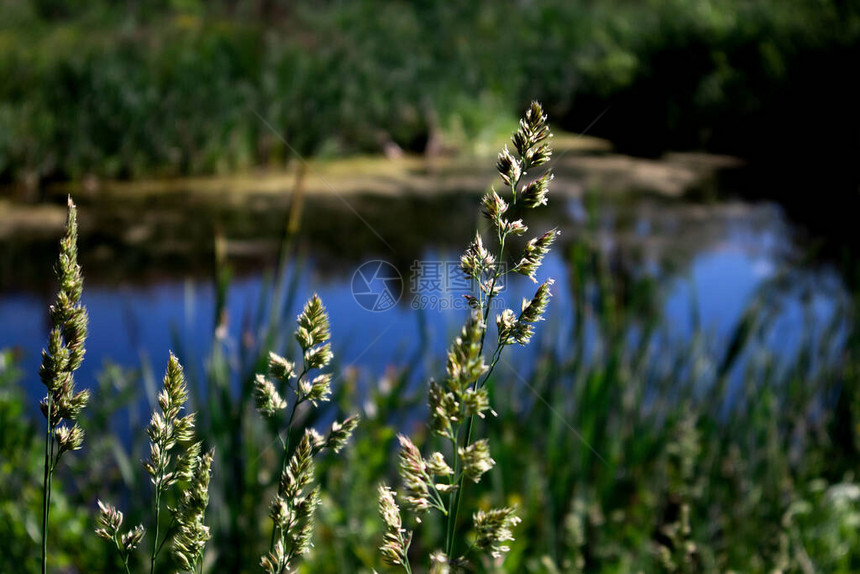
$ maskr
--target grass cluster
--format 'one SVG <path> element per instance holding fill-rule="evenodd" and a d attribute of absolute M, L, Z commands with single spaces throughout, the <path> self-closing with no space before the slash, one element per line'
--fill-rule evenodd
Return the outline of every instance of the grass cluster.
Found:
<path fill-rule="evenodd" d="M 519 310 L 488 315 L 503 267 L 533 279 L 555 231 L 519 245 L 512 238 L 527 231 L 518 216 L 546 203 L 551 175 L 532 173 L 549 155 L 543 111 L 533 105 L 496 166 L 509 193 L 490 192 L 481 202 L 488 224 L 463 254 L 462 268 L 475 282 L 474 311 L 448 352 L 444 378 L 411 397 L 408 372 L 391 372 L 361 397 L 357 375 L 337 370 L 329 337 L 329 317 L 320 299 L 311 297 L 292 328 L 295 284 L 274 273 L 247 341 L 237 347 L 218 328 L 214 334 L 205 378 L 180 368 L 181 344 L 170 358 L 160 393 L 150 396 L 153 412 L 144 437 L 130 407 L 132 455 L 116 441 L 117 421 L 108 415 L 141 399 L 132 389 L 157 386 L 148 372 L 139 378 L 117 367 L 107 370 L 77 422 L 87 429 L 87 448 L 59 467 L 49 455 L 50 481 L 41 490 L 32 479 L 41 457 L 39 436 L 24 415 L 11 353 L 0 353 L 0 571 L 17 571 L 22 563 L 36 566 L 40 543 L 46 539 L 50 570 L 70 566 L 82 571 L 290 571 L 331 573 L 394 570 L 444 572 L 855 572 L 860 564 L 860 487 L 854 479 L 860 442 L 856 305 L 847 301 L 822 332 L 812 323 L 798 349 L 788 356 L 768 350 L 779 291 L 797 287 L 788 277 L 766 284 L 725 345 L 699 327 L 680 341 L 650 296 L 646 278 L 619 285 L 603 254 L 585 238 L 565 246 L 574 311 L 569 348 L 550 344 L 560 333 L 533 329 L 547 307 L 549 280 Z M 61 246 L 60 289 L 47 360 L 61 379 L 46 377 L 51 405 L 75 405 L 70 358 L 82 353 L 80 273 L 74 262 L 74 216 L 71 206 L 68 233 Z M 541 356 L 532 372 L 521 369 L 511 346 L 530 342 Z M 59 428 L 48 417 L 47 453 L 63 451 Z M 482 349 L 488 331 L 496 345 L 485 362 Z M 350 415 L 357 404 L 363 404 L 361 424 Z M 351 444 L 334 459 L 327 451 L 339 451 L 352 432 Z M 415 424 L 414 412 L 426 414 L 429 425 Z M 50 491 L 50 520 L 41 511 Z M 133 461 L 145 451 L 149 455 L 142 467 Z"/>

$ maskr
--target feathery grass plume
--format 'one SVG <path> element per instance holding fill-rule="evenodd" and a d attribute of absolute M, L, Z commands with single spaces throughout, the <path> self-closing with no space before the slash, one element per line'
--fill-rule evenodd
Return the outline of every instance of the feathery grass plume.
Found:
<path fill-rule="evenodd" d="M 475 483 L 479 482 L 482 476 L 494 467 L 495 461 L 490 457 L 489 444 L 488 439 L 481 439 L 465 447 L 458 448 L 458 455 L 462 465 L 464 475 Z"/>
<path fill-rule="evenodd" d="M 481 348 L 485 327 L 482 319 L 477 311 L 472 311 L 469 319 L 461 330 L 461 334 L 455 340 L 448 352 L 446 365 L 447 375 L 446 383 L 450 389 L 456 393 L 464 393 L 470 384 L 486 373 L 489 367 L 485 363 Z"/>
<path fill-rule="evenodd" d="M 153 412 L 150 423 L 146 431 L 150 439 L 150 459 L 143 462 L 154 488 L 154 534 L 150 562 L 150 572 L 154 572 L 156 560 L 165 541 L 160 539 L 160 529 L 162 502 L 165 492 L 179 480 L 179 475 L 176 470 L 178 466 L 187 473 L 188 462 L 184 462 L 180 465 L 172 464 L 171 453 L 179 443 L 192 443 L 183 447 L 187 449 L 200 449 L 193 444 L 195 413 L 190 413 L 184 416 L 180 416 L 188 396 L 187 387 L 182 366 L 171 351 L 163 382 L 163 387 L 157 399 L 162 412 Z M 170 537 L 170 531 L 165 536 Z"/>
<path fill-rule="evenodd" d="M 358 415 L 353 415 L 341 421 L 333 421 L 328 439 L 322 446 L 330 448 L 336 453 L 339 453 L 346 445 L 349 439 L 361 420 Z"/>
<path fill-rule="evenodd" d="M 439 436 L 453 440 L 454 436 L 453 426 L 461 421 L 460 410 L 460 404 L 453 392 L 447 391 L 434 381 L 431 380 L 428 393 L 428 403 L 431 422 L 430 426 L 432 431 Z"/>
<path fill-rule="evenodd" d="M 447 556 L 443 553 L 438 551 L 431 554 L 430 559 L 431 563 L 430 574 L 449 574 L 450 572 L 449 562 Z"/>
<path fill-rule="evenodd" d="M 106 540 L 113 542 L 123 562 L 126 572 L 130 574 L 129 563 L 130 553 L 138 546 L 144 537 L 145 531 L 143 526 L 139 525 L 124 533 L 119 533 L 123 520 L 123 514 L 113 506 L 98 500 L 99 511 L 98 522 L 99 527 L 95 531 L 96 535 Z"/>
<path fill-rule="evenodd" d="M 189 466 L 193 470 L 189 488 L 182 492 L 178 508 L 173 512 L 177 530 L 172 541 L 171 554 L 184 571 L 196 572 L 198 567 L 202 562 L 204 548 L 206 543 L 210 538 L 209 528 L 204 524 L 205 513 L 209 499 L 208 491 L 213 451 L 200 455 L 194 456 L 195 464 Z M 196 447 L 195 451 L 199 453 L 199 443 L 195 443 Z"/>
<path fill-rule="evenodd" d="M 444 506 L 440 500 L 427 466 L 417 447 L 405 435 L 397 435 L 401 446 L 399 457 L 399 471 L 405 491 L 403 499 L 407 505 L 413 512 L 422 513 L 432 508 L 438 508 L 444 512 Z"/>
<path fill-rule="evenodd" d="M 493 270 L 495 263 L 495 259 L 483 245 L 483 240 L 478 232 L 475 238 L 461 258 L 460 269 L 468 276 L 476 280 L 481 281 L 483 275 L 489 271 Z"/>
<path fill-rule="evenodd" d="M 83 287 L 83 279 L 77 259 L 77 208 L 69 196 L 67 203 L 68 210 L 64 236 L 60 242 L 58 263 L 55 270 L 59 286 L 56 302 L 50 306 L 49 311 L 52 327 L 50 331 L 47 350 L 43 350 L 39 375 L 48 392 L 46 396 L 40 403 L 40 409 L 46 420 L 46 428 L 43 485 L 42 547 L 41 558 L 43 574 L 47 571 L 47 546 L 52 484 L 53 475 L 62 454 L 66 452 L 81 449 L 85 433 L 75 422 L 89 400 L 89 390 L 75 391 L 74 373 L 81 365 L 85 352 L 88 318 L 85 307 L 80 303 Z M 72 425 L 63 424 L 64 419 Z"/>
<path fill-rule="evenodd" d="M 280 478 L 278 493 L 272 503 L 269 515 L 272 519 L 277 536 L 275 542 L 268 555 L 261 557 L 261 566 L 268 572 L 273 573 L 290 571 L 292 560 L 307 552 L 311 545 L 314 511 L 319 502 L 319 487 L 306 491 L 313 479 L 314 467 L 313 456 L 320 447 L 315 433 L 309 430 L 304 435 Z"/>
<path fill-rule="evenodd" d="M 267 379 L 261 374 L 257 374 L 255 381 L 255 395 L 258 411 L 265 416 L 272 416 L 278 411 L 285 409 L 288 403 L 281 397 L 273 383 Z"/>
<path fill-rule="evenodd" d="M 553 279 L 548 279 L 539 286 L 535 294 L 531 300 L 523 299 L 521 314 L 517 317 L 512 310 L 507 309 L 497 316 L 496 322 L 500 345 L 508 345 L 516 343 L 524 346 L 529 342 L 534 333 L 533 324 L 542 320 L 551 296 L 550 288 L 554 283 Z"/>
<path fill-rule="evenodd" d="M 201 455 L 202 443 L 195 440 L 195 413 L 182 414 L 189 395 L 182 365 L 171 351 L 169 356 L 161 391 L 157 398 L 160 411 L 153 412 L 146 431 L 150 441 L 150 459 L 141 461 L 150 478 L 154 491 L 153 541 L 150 553 L 150 573 L 154 572 L 156 562 L 163 548 L 169 546 L 175 559 L 183 571 L 196 571 L 202 562 L 204 545 L 209 538 L 209 531 L 203 521 L 208 499 L 208 485 L 213 456 L 211 452 Z M 142 524 L 116 540 L 123 514 L 109 504 L 99 501 L 100 513 L 98 520 L 97 536 L 114 542 L 127 571 L 131 552 L 141 542 L 145 531 Z M 176 490 L 180 501 L 176 508 L 171 508 L 171 528 L 161 536 L 163 500 L 170 489 Z"/>
<path fill-rule="evenodd" d="M 280 412 L 289 410 L 284 431 L 282 464 L 278 489 L 271 503 L 269 515 L 273 523 L 269 552 L 261 557 L 260 564 L 264 570 L 272 574 L 292 571 L 294 561 L 307 552 L 311 545 L 314 512 L 320 501 L 319 487 L 308 489 L 314 477 L 314 456 L 327 448 L 337 453 L 344 447 L 358 424 L 359 419 L 356 415 L 333 423 L 328 437 L 322 437 L 315 429 L 306 429 L 294 452 L 290 452 L 293 420 L 300 404 L 308 402 L 315 406 L 331 399 L 332 373 L 318 373 L 311 376 L 311 371 L 326 368 L 333 359 L 330 342 L 330 323 L 324 306 L 318 295 L 314 294 L 298 316 L 295 337 L 302 351 L 302 369 L 297 373 L 295 364 L 273 352 L 269 354 L 268 377 L 258 373 L 255 382 L 255 397 L 258 411 L 265 417 L 273 418 Z M 293 394 L 292 402 L 282 398 Z"/>
<path fill-rule="evenodd" d="M 406 531 L 402 526 L 400 510 L 396 503 L 394 492 L 387 485 L 378 485 L 379 512 L 386 526 L 383 542 L 379 549 L 383 560 L 386 564 L 403 567 L 406 572 L 411 574 L 411 570 L 407 555 L 411 540 L 411 532 Z"/>
<path fill-rule="evenodd" d="M 504 553 L 509 552 L 509 547 L 503 542 L 514 541 L 513 529 L 521 520 L 512 508 L 500 508 L 487 511 L 480 510 L 475 513 L 473 520 L 476 532 L 475 546 L 488 552 L 494 558 L 498 558 Z"/>
<path fill-rule="evenodd" d="M 522 253 L 518 263 L 514 266 L 513 271 L 526 276 L 530 278 L 533 282 L 537 282 L 535 275 L 541 264 L 544 256 L 550 251 L 550 247 L 556 238 L 561 233 L 557 230 L 553 229 L 536 238 L 531 239 L 526 245 Z"/>
<path fill-rule="evenodd" d="M 547 204 L 549 187 L 550 182 L 554 179 L 554 175 L 549 170 L 544 175 L 526 185 L 522 192 L 523 202 L 526 207 L 535 208 Z"/>
<path fill-rule="evenodd" d="M 555 228 L 528 242 L 512 269 L 505 265 L 511 255 L 506 248 L 507 238 L 524 234 L 528 229 L 522 220 L 505 219 L 510 207 L 509 202 L 493 188 L 482 200 L 482 212 L 492 225 L 498 244 L 496 251 L 487 248 L 479 231 L 460 259 L 460 270 L 477 284 L 477 293 L 466 296 L 472 310 L 459 335 L 451 346 L 447 355 L 445 381 L 441 384 L 430 381 L 428 393 L 429 425 L 433 433 L 447 440 L 447 453 L 453 461 L 453 468 L 446 460 L 444 452 L 435 452 L 427 459 L 422 458 L 419 449 L 407 437 L 400 435 L 399 472 L 402 484 L 401 501 L 420 523 L 420 516 L 436 509 L 445 518 L 446 551 L 432 555 L 432 571 L 441 573 L 467 566 L 467 558 L 458 554 L 457 518 L 466 479 L 476 482 L 494 466 L 488 439 L 473 440 L 472 434 L 475 418 L 484 419 L 487 412 L 492 413 L 487 385 L 504 348 L 513 343 L 526 344 L 534 333 L 534 324 L 541 320 L 548 304 L 552 280 L 544 281 L 531 300 L 524 300 L 520 314 L 506 308 L 496 319 L 497 340 L 488 365 L 483 356 L 489 314 L 493 300 L 499 293 L 503 277 L 512 271 L 525 275 L 536 282 L 536 273 L 558 234 Z M 511 203 L 516 204 L 518 196 L 526 209 L 547 205 L 549 188 L 553 176 L 549 171 L 524 186 L 520 182 L 529 169 L 548 162 L 552 152 L 547 140 L 551 137 L 541 105 L 533 101 L 512 137 L 513 151 L 506 146 L 498 156 L 496 167 L 503 182 L 510 190 Z M 512 529 L 519 521 L 511 508 L 473 514 L 478 541 L 473 547 L 497 558 L 508 549 L 503 542 L 513 539 Z M 380 507 L 390 507 L 390 492 L 380 490 Z M 381 548 L 385 562 L 393 565 L 391 549 L 387 544 Z"/>

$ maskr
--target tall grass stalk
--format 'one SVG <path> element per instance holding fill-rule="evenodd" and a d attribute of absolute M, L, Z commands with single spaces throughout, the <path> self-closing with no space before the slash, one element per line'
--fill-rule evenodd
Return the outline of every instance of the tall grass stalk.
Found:
<path fill-rule="evenodd" d="M 521 188 L 521 180 L 530 169 L 546 163 L 552 155 L 548 140 L 551 136 L 542 107 L 535 101 L 526 114 L 512 140 L 517 155 L 511 154 L 506 147 L 499 155 L 497 167 L 503 181 L 511 191 L 512 203 L 516 206 L 518 195 L 525 207 L 534 208 L 546 204 L 549 184 L 553 177 L 550 171 Z M 504 201 L 494 191 L 483 199 L 484 213 L 494 226 L 498 247 L 494 263 L 480 252 L 480 236 L 476 237 L 475 253 L 464 255 L 463 271 L 480 285 L 478 305 L 481 312 L 480 318 L 483 325 L 478 353 L 482 355 L 486 336 L 486 325 L 489 318 L 493 299 L 497 296 L 497 284 L 508 273 L 505 263 L 505 244 L 509 237 L 524 234 L 527 229 L 520 220 L 511 222 L 502 218 L 507 209 Z M 533 302 L 523 302 L 522 312 L 514 319 L 514 313 L 507 309 L 497 320 L 498 338 L 490 365 L 482 380 L 475 379 L 474 392 L 480 392 L 489 380 L 500 358 L 504 346 L 515 342 L 526 344 L 531 336 L 533 322 L 540 320 L 547 301 L 552 280 L 547 280 L 538 291 Z M 535 273 L 558 232 L 552 229 L 539 238 L 532 239 L 511 270 L 529 277 L 535 282 Z M 456 543 L 455 531 L 466 475 L 462 472 L 456 489 L 451 492 L 450 512 L 446 529 L 446 552 L 449 557 L 454 555 Z M 467 452 L 472 443 L 472 432 L 477 412 L 468 416 L 461 449 Z M 490 274 L 489 286 L 484 287 L 486 273 Z M 459 456 L 455 461 L 455 476 L 459 469 Z"/>
<path fill-rule="evenodd" d="M 527 344 L 534 333 L 534 324 L 541 320 L 549 300 L 552 279 L 540 284 L 532 300 L 524 300 L 519 314 L 508 308 L 496 317 L 497 337 L 489 366 L 485 363 L 483 352 L 492 303 L 502 289 L 501 281 L 511 272 L 522 274 L 536 282 L 535 274 L 559 232 L 554 229 L 530 240 L 508 268 L 509 250 L 505 247 L 511 237 L 524 235 L 528 229 L 521 219 L 511 220 L 504 216 L 519 201 L 521 206 L 529 209 L 545 205 L 552 175 L 549 171 L 525 185 L 520 185 L 528 170 L 545 164 L 552 154 L 548 141 L 551 136 L 542 107 L 533 101 L 512 138 L 514 153 L 505 148 L 498 156 L 497 169 L 510 194 L 510 204 L 492 189 L 482 200 L 483 213 L 490 222 L 498 247 L 494 255 L 486 248 L 480 230 L 461 258 L 460 268 L 477 289 L 476 296 L 466 296 L 473 311 L 448 352 L 446 376 L 443 386 L 431 381 L 428 396 L 431 430 L 450 444 L 453 469 L 442 452 L 435 452 L 425 459 L 409 438 L 400 435 L 400 471 L 404 492 L 401 497 L 406 507 L 418 516 L 432 509 L 441 513 L 445 521 L 445 550 L 431 555 L 433 571 L 444 571 L 466 565 L 471 550 L 480 550 L 496 561 L 510 549 L 506 543 L 513 539 L 512 530 L 520 521 L 512 507 L 477 511 L 472 516 L 477 539 L 461 556 L 458 547 L 458 519 L 467 478 L 476 484 L 495 465 L 487 439 L 473 440 L 475 420 L 493 412 L 490 406 L 489 381 L 506 345 Z M 379 509 L 386 526 L 385 543 L 380 549 L 384 561 L 410 572 L 408 548 L 412 535 L 401 527 L 400 512 L 389 489 L 384 486 L 379 488 Z"/>
<path fill-rule="evenodd" d="M 259 373 L 254 384 L 258 412 L 276 422 L 276 416 L 287 410 L 288 403 L 282 396 L 288 391 L 294 396 L 283 431 L 281 463 L 277 492 L 271 503 L 269 515 L 273 522 L 268 553 L 261 557 L 260 566 L 270 574 L 280 574 L 293 571 L 295 562 L 310 549 L 315 509 L 320 501 L 320 487 L 309 488 L 314 478 L 314 457 L 326 448 L 338 453 L 345 445 L 358 423 L 358 416 L 352 416 L 341 422 L 335 421 L 328 436 L 324 437 L 312 428 L 305 430 L 297 446 L 291 451 L 291 437 L 294 418 L 300 406 L 305 403 L 316 405 L 330 400 L 332 374 L 323 372 L 312 377 L 308 373 L 327 368 L 333 359 L 328 316 L 320 298 L 315 294 L 307 303 L 298 317 L 295 335 L 302 352 L 302 369 L 296 374 L 294 363 L 274 353 L 269 354 L 268 377 Z"/>
<path fill-rule="evenodd" d="M 84 432 L 75 422 L 90 398 L 87 390 L 75 392 L 74 373 L 79 367 L 84 357 L 88 318 L 85 307 L 80 303 L 83 285 L 81 270 L 77 260 L 77 230 L 76 207 L 69 197 L 65 234 L 60 243 L 60 252 L 56 273 L 59 284 L 59 290 L 56 301 L 50 308 L 51 328 L 47 350 L 43 350 L 40 377 L 49 392 L 39 405 L 46 420 L 43 485 L 41 567 L 43 574 L 47 571 L 48 557 L 48 537 L 53 477 L 62 453 L 80 449 L 83 443 Z M 62 424 L 64 420 L 70 421 L 71 426 Z"/>
<path fill-rule="evenodd" d="M 182 414 L 188 395 L 183 369 L 177 358 L 170 353 L 161 391 L 158 396 L 159 411 L 154 411 L 146 432 L 150 439 L 150 458 L 142 462 L 153 486 L 153 532 L 149 557 L 149 572 L 153 574 L 156 570 L 156 563 L 165 547 L 169 547 L 174 562 L 181 572 L 198 572 L 202 567 L 204 547 L 211 535 L 204 521 L 209 499 L 208 492 L 213 452 L 202 453 L 202 442 L 195 440 L 195 413 Z M 131 553 L 141 542 L 145 534 L 144 526 L 139 525 L 125 533 L 120 532 L 124 514 L 109 504 L 99 501 L 100 510 L 96 535 L 113 543 L 128 573 Z M 165 500 L 172 492 L 179 501 L 170 508 L 170 523 L 162 535 L 162 511 L 166 505 Z M 173 454 L 179 446 L 178 456 Z"/>

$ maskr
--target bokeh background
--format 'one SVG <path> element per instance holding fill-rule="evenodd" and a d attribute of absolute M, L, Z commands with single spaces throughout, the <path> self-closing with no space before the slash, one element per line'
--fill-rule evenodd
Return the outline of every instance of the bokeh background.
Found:
<path fill-rule="evenodd" d="M 504 565 L 478 564 L 479 570 L 511 572 L 860 572 L 860 373 L 856 218 L 860 185 L 860 2 L 853 0 L 517 0 L 454 2 L 267 0 L 5 0 L 0 15 L 0 573 L 37 570 L 41 513 L 40 359 L 56 284 L 52 273 L 69 193 L 78 205 L 90 335 L 78 383 L 95 393 L 83 422 L 89 438 L 59 474 L 51 542 L 53 562 L 62 572 L 113 571 L 111 549 L 92 534 L 96 498 L 121 502 L 130 524 L 145 519 L 149 484 L 138 462 L 146 453 L 144 429 L 171 348 L 187 368 L 202 435 L 216 449 L 206 571 L 253 572 L 269 538 L 267 510 L 279 450 L 253 410 L 248 384 L 270 350 L 291 354 L 294 317 L 310 294 L 319 292 L 331 314 L 337 367 L 336 401 L 299 422 L 315 426 L 357 411 L 365 417 L 351 448 L 318 471 L 324 490 L 314 548 L 301 572 L 380 572 L 381 525 L 374 503 L 377 482 L 394 482 L 394 435 L 401 430 L 432 447 L 424 426 L 426 381 L 444 373 L 444 351 L 466 316 L 457 282 L 427 282 L 427 270 L 455 263 L 481 223 L 478 199 L 496 180 L 494 161 L 531 99 L 543 102 L 555 134 L 551 204 L 529 216 L 533 232 L 558 227 L 563 233 L 540 273 L 556 279 L 549 316 L 528 348 L 513 349 L 495 377 L 494 417 L 480 429 L 490 437 L 497 469 L 468 494 L 475 506 L 516 504 L 523 519 Z M 354 298 L 357 269 L 374 259 L 392 264 L 403 281 L 395 306 L 370 311 Z M 439 545 L 440 528 L 429 520 L 412 547 L 416 565 Z M 513 309 L 534 287 L 523 277 L 506 283 L 500 299 Z"/>

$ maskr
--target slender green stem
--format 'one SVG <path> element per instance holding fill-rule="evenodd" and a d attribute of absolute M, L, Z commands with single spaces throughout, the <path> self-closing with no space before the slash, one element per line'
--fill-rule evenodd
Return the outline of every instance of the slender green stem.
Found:
<path fill-rule="evenodd" d="M 160 553 L 164 545 L 170 537 L 170 533 L 171 533 L 174 527 L 175 523 L 175 516 L 171 518 L 171 522 L 164 537 L 158 547 L 157 553 Z"/>
<path fill-rule="evenodd" d="M 52 432 L 51 417 L 52 405 L 51 396 L 49 392 L 48 397 L 46 424 L 45 453 L 44 465 L 42 523 L 41 570 L 42 574 L 46 574 L 47 570 L 47 547 L 48 527 L 50 503 L 50 487 L 51 477 L 50 468 L 52 464 L 50 451 L 49 448 L 52 442 Z"/>
<path fill-rule="evenodd" d="M 56 425 L 52 425 L 52 435 L 49 442 L 50 448 L 48 480 L 47 491 L 47 501 L 48 505 L 47 507 L 46 522 L 49 526 L 49 519 L 50 507 L 52 499 L 53 475 L 56 467 L 56 463 L 59 458 L 59 453 L 57 453 L 55 459 L 56 437 L 55 433 L 56 431 Z"/>
<path fill-rule="evenodd" d="M 448 515 L 448 511 L 441 496 L 437 490 L 434 488 L 430 490 L 433 498 L 434 507 L 438 509 L 442 514 L 446 516 Z M 424 476 L 429 482 L 433 479 L 425 472 Z"/>
<path fill-rule="evenodd" d="M 457 450 L 459 433 L 459 425 L 451 440 L 452 444 L 454 467 L 454 471 L 449 481 L 449 484 L 458 484 L 458 487 L 452 490 L 449 495 L 449 500 L 447 521 L 446 528 L 446 541 L 445 543 L 446 553 L 450 558 L 450 549 L 453 544 L 452 540 L 453 536 L 454 524 L 451 522 L 456 519 L 454 509 L 459 489 L 460 462 Z"/>
<path fill-rule="evenodd" d="M 131 574 L 128 563 L 129 557 L 128 552 L 124 550 L 122 546 L 118 537 L 118 533 L 115 531 L 113 535 L 113 540 L 123 562 L 126 574 Z"/>
<path fill-rule="evenodd" d="M 154 574 L 154 566 L 157 555 L 161 547 L 159 544 L 159 523 L 160 519 L 161 483 L 163 479 L 163 472 L 159 472 L 158 479 L 155 491 L 155 528 L 153 542 L 153 549 L 151 554 L 150 567 L 150 574 Z"/>
<path fill-rule="evenodd" d="M 489 368 L 482 381 L 478 384 L 476 388 L 480 389 L 486 384 L 493 372 L 497 364 L 500 359 L 502 351 L 505 345 L 500 342 L 494 352 L 493 359 Z"/>
<path fill-rule="evenodd" d="M 484 344 L 487 330 L 487 322 L 490 313 L 492 300 L 495 296 L 495 288 L 498 278 L 502 276 L 501 269 L 501 263 L 504 252 L 505 242 L 507 237 L 506 233 L 500 235 L 499 243 L 500 245 L 493 277 L 488 295 L 481 308 L 482 312 L 481 319 L 484 327 L 481 338 L 480 350 L 483 351 Z"/>

